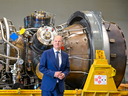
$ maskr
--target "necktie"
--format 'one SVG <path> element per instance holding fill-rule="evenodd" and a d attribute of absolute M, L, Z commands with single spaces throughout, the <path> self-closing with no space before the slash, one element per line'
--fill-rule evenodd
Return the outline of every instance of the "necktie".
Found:
<path fill-rule="evenodd" d="M 57 65 L 59 69 L 59 59 L 58 55 L 59 51 L 57 51 L 56 54 Z"/>

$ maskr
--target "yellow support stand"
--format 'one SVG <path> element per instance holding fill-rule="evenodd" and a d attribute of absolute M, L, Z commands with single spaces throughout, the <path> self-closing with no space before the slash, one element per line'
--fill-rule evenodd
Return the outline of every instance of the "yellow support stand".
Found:
<path fill-rule="evenodd" d="M 26 90 L 18 88 L 19 89 L 12 90 L 14 89 L 8 90 L 0 90 L 0 96 L 41 96 L 41 90 L 40 89 L 34 90 L 29 90 L 31 89 Z"/>
<path fill-rule="evenodd" d="M 105 57 L 104 51 L 100 50 L 96 50 L 96 56 L 95 58 L 97 59 L 94 59 L 94 62 L 91 67 L 89 73 L 85 84 L 82 92 L 82 96 L 121 96 L 119 92 L 117 90 L 115 83 L 113 79 L 113 75 L 114 77 L 116 73 L 116 70 L 110 65 L 108 63 Z"/>

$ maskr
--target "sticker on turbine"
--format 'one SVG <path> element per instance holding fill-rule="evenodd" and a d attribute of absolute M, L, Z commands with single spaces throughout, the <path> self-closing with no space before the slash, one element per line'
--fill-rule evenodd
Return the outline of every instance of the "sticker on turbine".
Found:
<path fill-rule="evenodd" d="M 14 31 L 10 36 L 10 37 L 14 42 L 18 37 L 18 36 Z"/>
<path fill-rule="evenodd" d="M 106 85 L 107 83 L 107 75 L 94 75 L 94 84 L 99 85 Z"/>
<path fill-rule="evenodd" d="M 20 36 L 21 35 L 25 33 L 25 28 L 22 28 L 19 32 Z"/>

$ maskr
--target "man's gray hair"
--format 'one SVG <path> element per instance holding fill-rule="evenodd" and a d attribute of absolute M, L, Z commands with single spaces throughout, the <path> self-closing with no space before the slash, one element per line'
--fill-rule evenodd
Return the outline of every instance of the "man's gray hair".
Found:
<path fill-rule="evenodd" d="M 62 37 L 62 43 L 64 41 L 62 36 L 60 35 L 55 35 L 53 39 L 54 41 L 55 37 L 59 36 Z"/>

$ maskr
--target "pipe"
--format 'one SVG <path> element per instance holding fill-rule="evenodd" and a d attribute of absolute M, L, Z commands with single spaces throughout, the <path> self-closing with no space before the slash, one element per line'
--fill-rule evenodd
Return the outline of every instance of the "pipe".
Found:
<path fill-rule="evenodd" d="M 13 81 L 13 84 L 15 84 L 17 79 L 16 80 L 17 75 L 16 64 L 14 64 L 13 68 L 14 69 L 10 71 L 12 71 L 13 79 L 12 77 Z"/>
<path fill-rule="evenodd" d="M 8 23 L 6 18 L 4 16 L 3 20 L 5 25 L 6 31 L 6 37 L 8 38 L 6 38 L 9 43 L 10 35 L 10 33 Z M 8 43 L 7 46 L 6 52 L 7 56 L 10 56 L 10 45 Z M 6 65 L 7 63 L 6 68 L 6 72 L 10 71 L 9 70 L 9 67 L 8 66 L 10 62 L 10 60 L 8 59 L 6 59 Z"/>
<path fill-rule="evenodd" d="M 38 30 L 40 28 L 29 28 L 25 29 L 25 31 L 32 30 Z"/>
<path fill-rule="evenodd" d="M 79 31 L 87 29 L 86 27 L 84 28 L 72 30 L 65 30 L 61 32 L 58 33 L 63 33 L 75 31 Z"/>
<path fill-rule="evenodd" d="M 10 20 L 6 20 L 11 23 L 12 26 L 13 24 L 11 20 Z"/>
<path fill-rule="evenodd" d="M 83 60 L 87 61 L 85 60 L 90 60 L 91 61 L 93 59 L 86 59 L 75 56 L 69 56 L 69 58 L 74 59 L 78 59 Z"/>
<path fill-rule="evenodd" d="M 19 58 L 7 56 L 2 54 L 0 54 L 0 56 L 5 58 L 13 60 L 17 60 Z M 8 64 L 7 66 L 9 66 Z"/>
<path fill-rule="evenodd" d="M 16 32 L 16 29 L 14 25 L 10 25 L 8 26 L 14 28 L 15 31 L 13 32 Z"/>

